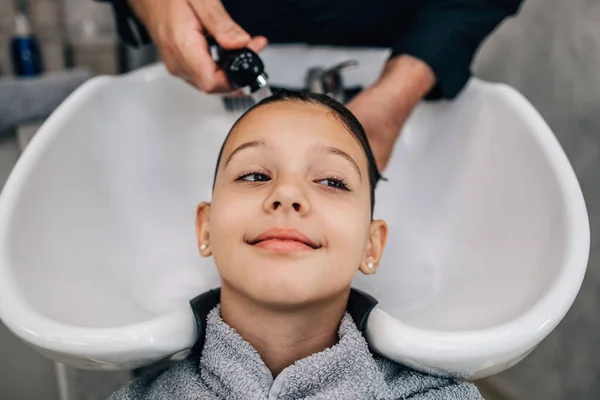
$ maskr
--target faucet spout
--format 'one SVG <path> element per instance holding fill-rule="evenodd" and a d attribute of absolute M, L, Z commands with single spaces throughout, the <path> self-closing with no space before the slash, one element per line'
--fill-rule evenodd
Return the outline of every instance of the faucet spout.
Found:
<path fill-rule="evenodd" d="M 358 60 L 347 60 L 327 69 L 320 67 L 316 67 L 309 69 L 306 79 L 306 88 L 311 92 L 325 94 L 330 96 L 343 103 L 346 99 L 342 74 L 344 69 L 358 65 Z"/>

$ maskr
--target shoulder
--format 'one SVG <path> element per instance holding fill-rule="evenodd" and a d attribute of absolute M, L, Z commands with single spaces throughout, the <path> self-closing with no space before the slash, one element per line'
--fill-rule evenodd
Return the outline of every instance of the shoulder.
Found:
<path fill-rule="evenodd" d="M 483 399 L 475 385 L 453 379 L 438 377 L 426 374 L 413 370 L 381 356 L 375 356 L 376 363 L 385 382 L 392 399 L 429 400 L 478 400 Z"/>

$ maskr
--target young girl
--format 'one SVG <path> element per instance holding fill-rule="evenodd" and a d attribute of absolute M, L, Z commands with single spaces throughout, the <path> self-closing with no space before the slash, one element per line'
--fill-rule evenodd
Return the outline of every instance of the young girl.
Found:
<path fill-rule="evenodd" d="M 356 270 L 366 275 L 375 274 L 386 243 L 387 227 L 383 221 L 372 219 L 375 187 L 380 177 L 363 129 L 354 116 L 342 105 L 326 96 L 282 93 L 265 100 L 244 114 L 233 127 L 221 150 L 215 176 L 212 203 L 200 203 L 197 213 L 197 236 L 200 254 L 204 257 L 213 257 L 222 281 L 221 289 L 203 295 L 192 301 L 199 328 L 199 339 L 189 357 L 157 375 L 138 378 L 113 395 L 114 399 L 482 399 L 474 385 L 417 373 L 371 352 L 362 334 L 372 303 L 371 297 L 350 289 Z"/>

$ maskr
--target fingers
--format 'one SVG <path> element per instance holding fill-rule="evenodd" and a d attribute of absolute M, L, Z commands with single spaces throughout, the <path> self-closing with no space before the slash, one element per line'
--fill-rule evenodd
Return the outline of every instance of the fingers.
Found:
<path fill-rule="evenodd" d="M 185 2 L 176 1 L 170 5 L 170 16 L 164 39 L 159 47 L 165 65 L 171 74 L 182 78 L 204 92 L 210 93 L 221 92 L 230 90 L 230 86 L 225 74 L 217 66 L 210 55 L 207 43 L 203 33 L 201 23 L 189 5 Z"/>
<path fill-rule="evenodd" d="M 154 1 L 144 2 L 146 9 L 146 16 L 145 23 L 159 51 L 165 66 L 172 75 L 180 77 L 197 88 L 207 93 L 230 92 L 232 88 L 225 74 L 215 63 L 211 57 L 205 37 L 207 33 L 212 34 L 223 48 L 238 48 L 247 46 L 258 53 L 266 47 L 268 42 L 264 37 L 251 38 L 242 28 L 233 21 L 219 0 L 169 0 L 168 2 Z"/>
<path fill-rule="evenodd" d="M 188 76 L 187 80 L 193 82 L 196 87 L 205 92 L 210 93 L 226 93 L 232 91 L 233 89 L 225 74 L 214 62 L 210 56 L 205 38 L 201 37 L 196 45 L 191 47 L 195 50 L 202 48 L 202 51 L 192 51 L 180 52 L 179 56 L 183 62 L 184 72 L 178 76 Z M 248 44 L 249 48 L 258 53 L 262 51 L 267 46 L 268 42 L 266 38 L 262 37 L 255 37 Z"/>
<path fill-rule="evenodd" d="M 215 63 L 211 57 L 208 50 L 206 40 L 202 35 L 197 35 L 193 42 L 195 45 L 190 48 L 181 49 L 177 57 L 182 65 L 185 72 L 196 87 L 207 93 L 214 93 L 228 91 L 230 90 L 230 85 L 225 74 Z"/>
<path fill-rule="evenodd" d="M 268 45 L 268 41 L 265 37 L 261 36 L 253 37 L 247 45 L 247 47 L 254 51 L 254 52 L 259 53 L 264 50 L 267 46 Z"/>
<path fill-rule="evenodd" d="M 194 11 L 202 22 L 205 32 L 213 36 L 219 44 L 225 49 L 237 49 L 247 46 L 251 39 L 250 35 L 241 28 L 230 16 L 223 6 L 220 0 L 189 0 Z"/>

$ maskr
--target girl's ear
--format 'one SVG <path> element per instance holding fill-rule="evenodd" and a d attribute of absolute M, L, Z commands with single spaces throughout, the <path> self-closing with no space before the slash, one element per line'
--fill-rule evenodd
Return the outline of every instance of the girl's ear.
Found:
<path fill-rule="evenodd" d="M 196 229 L 197 241 L 200 255 L 204 257 L 208 257 L 212 255 L 212 251 L 210 245 L 210 203 L 203 202 L 198 205 L 197 209 L 196 222 Z"/>
<path fill-rule="evenodd" d="M 360 271 L 366 275 L 370 275 L 376 272 L 385 248 L 388 232 L 387 224 L 382 220 L 374 220 L 371 224 L 369 240 L 365 257 L 359 268 Z"/>

